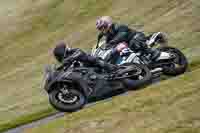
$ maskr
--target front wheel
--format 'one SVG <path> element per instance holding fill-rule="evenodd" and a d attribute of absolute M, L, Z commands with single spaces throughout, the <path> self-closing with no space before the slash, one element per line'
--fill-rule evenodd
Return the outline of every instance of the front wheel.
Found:
<path fill-rule="evenodd" d="M 69 112 L 73 112 L 78 110 L 82 108 L 86 103 L 86 98 L 83 94 L 83 93 L 78 90 L 74 89 L 66 90 L 68 91 L 61 89 L 55 89 L 49 93 L 49 101 L 51 105 L 55 108 L 60 111 Z"/>
<path fill-rule="evenodd" d="M 183 73 L 187 70 L 188 66 L 188 62 L 186 57 L 185 56 L 179 49 L 171 47 L 164 47 L 160 48 L 160 51 L 163 52 L 167 52 L 172 54 L 172 56 L 173 54 L 175 58 L 173 59 L 172 63 L 168 63 L 170 64 L 164 66 L 163 68 L 163 72 L 165 75 L 169 75 L 174 76 L 179 75 Z"/>

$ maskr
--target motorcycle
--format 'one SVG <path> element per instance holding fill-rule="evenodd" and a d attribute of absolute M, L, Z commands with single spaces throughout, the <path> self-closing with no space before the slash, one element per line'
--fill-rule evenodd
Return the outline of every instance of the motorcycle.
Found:
<path fill-rule="evenodd" d="M 107 47 L 105 41 L 101 41 L 99 44 L 94 47 L 91 53 L 93 55 L 113 64 L 117 64 L 132 63 L 144 64 L 148 66 L 152 73 L 152 74 L 161 73 L 168 75 L 175 76 L 183 73 L 187 70 L 188 64 L 188 62 L 185 56 L 179 49 L 166 45 L 167 40 L 165 35 L 160 32 L 156 32 L 158 33 L 154 33 L 147 37 L 146 42 L 145 42 L 149 48 L 156 49 L 160 52 L 159 56 L 156 61 L 151 61 L 148 54 L 140 52 L 136 52 L 130 49 L 126 43 L 122 43 L 112 47 Z M 119 56 L 117 60 L 113 62 L 112 59 L 110 59 L 112 52 L 114 48 L 118 48 L 122 50 L 119 51 Z M 160 44 L 159 46 L 157 45 Z"/>
<path fill-rule="evenodd" d="M 148 83 L 151 78 L 151 74 L 149 70 L 145 65 L 139 64 L 130 64 L 132 65 L 126 64 L 120 65 L 117 69 L 112 71 L 113 72 L 108 72 L 99 68 L 93 67 L 87 67 L 83 65 L 83 63 L 75 61 L 71 65 L 63 67 L 57 67 L 47 66 L 45 69 L 45 79 L 44 88 L 48 94 L 50 104 L 56 109 L 60 111 L 69 112 L 76 111 L 84 107 L 84 105 L 92 99 L 97 99 L 116 91 L 123 91 L 127 90 L 127 87 L 126 83 L 122 81 L 129 79 L 135 84 L 128 89 L 132 89 L 136 88 Z"/>

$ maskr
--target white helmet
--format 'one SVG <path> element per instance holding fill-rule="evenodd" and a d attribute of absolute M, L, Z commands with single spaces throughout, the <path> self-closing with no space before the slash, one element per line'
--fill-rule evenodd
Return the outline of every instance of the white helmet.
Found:
<path fill-rule="evenodd" d="M 113 19 L 109 16 L 104 16 L 100 17 L 99 19 L 97 19 L 96 23 L 96 27 L 98 30 L 110 28 L 113 23 L 112 20 Z"/>

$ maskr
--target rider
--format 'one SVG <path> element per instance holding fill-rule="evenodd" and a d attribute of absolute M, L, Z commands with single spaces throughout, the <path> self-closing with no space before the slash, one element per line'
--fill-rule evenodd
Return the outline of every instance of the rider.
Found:
<path fill-rule="evenodd" d="M 104 37 L 106 38 L 106 42 L 108 47 L 117 45 L 117 44 L 125 42 L 128 44 L 129 48 L 135 51 L 142 51 L 147 53 L 150 54 L 150 59 L 153 60 L 157 59 L 160 54 L 159 51 L 148 48 L 147 44 L 144 42 L 146 42 L 146 38 L 144 34 L 144 33 L 131 29 L 128 26 L 124 25 L 120 25 L 112 22 L 112 18 L 108 16 L 104 16 L 100 18 L 99 18 L 96 23 L 96 29 L 100 31 L 100 34 L 98 35 L 97 46 L 102 37 Z M 115 48 L 111 57 L 111 58 L 115 58 L 117 54 L 117 50 Z"/>
<path fill-rule="evenodd" d="M 83 65 L 92 66 L 96 66 L 104 69 L 108 71 L 111 71 L 116 68 L 116 66 L 111 64 L 109 64 L 105 62 L 104 61 L 94 57 L 90 55 L 89 55 L 80 49 L 76 48 L 69 48 L 68 45 L 64 44 L 66 43 L 62 41 L 63 42 L 59 42 L 56 46 L 53 51 L 53 53 L 56 59 L 61 63 L 63 63 L 64 66 L 70 64 L 74 61 L 76 61 L 74 60 L 80 61 L 85 64 Z"/>
<path fill-rule="evenodd" d="M 96 66 L 104 69 L 107 71 L 112 71 L 117 69 L 117 66 L 107 63 L 106 62 L 102 60 L 87 54 L 80 49 L 76 48 L 69 48 L 67 44 L 66 46 L 66 43 L 62 41 L 63 42 L 59 42 L 53 50 L 53 53 L 56 59 L 65 66 L 71 64 L 74 60 L 80 61 L 84 63 L 84 65 L 91 66 Z M 84 81 L 84 79 L 82 79 L 82 76 L 77 74 L 78 75 L 71 75 L 71 79 L 78 83 L 79 85 L 85 89 L 89 89 L 89 91 L 92 91 L 88 85 L 87 82 Z M 134 80 L 128 79 L 123 80 L 122 81 L 126 86 L 127 88 L 131 88 L 135 87 L 135 83 Z"/>

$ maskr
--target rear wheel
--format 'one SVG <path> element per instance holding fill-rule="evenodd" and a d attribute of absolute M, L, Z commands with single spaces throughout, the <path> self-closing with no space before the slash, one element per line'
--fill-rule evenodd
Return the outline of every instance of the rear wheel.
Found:
<path fill-rule="evenodd" d="M 64 88 L 60 88 L 52 90 L 49 94 L 49 101 L 51 105 L 55 108 L 60 111 L 68 112 L 72 112 L 80 109 L 86 104 L 86 98 L 83 94 L 83 93 L 78 90 L 74 89 L 70 89 L 68 90 L 63 87 Z"/>
<path fill-rule="evenodd" d="M 187 70 L 188 66 L 188 62 L 185 56 L 181 51 L 176 48 L 170 47 L 162 47 L 164 48 L 160 48 L 161 53 L 162 52 L 166 52 L 171 53 L 174 57 L 174 58 L 172 62 L 172 63 L 169 64 L 164 66 L 163 68 L 163 72 L 164 74 L 174 76 L 179 75 L 183 73 Z"/>
<path fill-rule="evenodd" d="M 137 89 L 135 88 L 141 87 L 149 83 L 150 83 L 152 76 L 152 75 L 149 69 L 146 65 L 133 63 L 126 63 L 121 66 L 127 66 L 134 67 L 135 69 L 125 72 L 124 72 L 123 76 L 126 77 L 126 76 L 129 78 L 125 79 L 125 84 L 128 88 L 133 89 Z"/>

